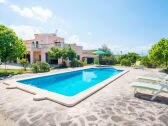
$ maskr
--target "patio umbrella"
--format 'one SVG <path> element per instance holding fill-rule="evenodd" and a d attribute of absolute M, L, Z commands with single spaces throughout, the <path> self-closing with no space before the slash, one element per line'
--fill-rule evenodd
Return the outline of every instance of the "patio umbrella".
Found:
<path fill-rule="evenodd" d="M 99 61 L 99 56 L 102 54 L 107 54 L 107 53 L 101 50 L 98 50 L 91 53 L 99 55 L 98 56 L 98 63 L 100 66 Z"/>

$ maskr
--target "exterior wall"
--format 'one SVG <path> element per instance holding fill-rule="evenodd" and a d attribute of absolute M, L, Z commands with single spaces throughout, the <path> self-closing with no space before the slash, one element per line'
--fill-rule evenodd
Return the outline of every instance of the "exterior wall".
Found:
<path fill-rule="evenodd" d="M 24 40 L 25 45 L 26 43 L 27 51 L 29 52 L 30 56 L 30 62 L 32 63 L 40 60 L 41 61 L 46 61 L 46 54 L 50 49 L 50 48 L 54 46 L 59 48 L 63 48 L 64 46 L 64 38 L 58 37 L 57 38 L 56 34 L 52 33 L 48 34 L 49 33 L 45 34 L 35 34 L 35 38 L 31 40 Z M 39 55 L 41 55 L 41 59 L 39 59 Z"/>
<path fill-rule="evenodd" d="M 39 61 L 41 61 L 40 55 L 41 57 L 41 52 L 33 52 L 34 58 L 34 62 Z"/>
<path fill-rule="evenodd" d="M 82 57 L 85 58 L 96 58 L 99 57 L 91 52 L 93 52 L 96 50 L 83 50 L 82 53 Z"/>
<path fill-rule="evenodd" d="M 75 50 L 75 52 L 78 53 L 76 54 L 80 56 L 80 59 L 78 60 L 82 60 L 83 48 L 82 46 L 78 46 L 75 44 L 65 44 L 65 48 L 66 47 L 70 45 L 73 50 Z"/>
<path fill-rule="evenodd" d="M 29 52 L 30 56 L 30 62 L 32 63 L 38 61 L 46 61 L 46 54 L 50 49 L 52 47 L 62 48 L 66 47 L 70 45 L 72 49 L 76 51 L 77 55 L 81 56 L 80 57 L 80 61 L 81 60 L 84 58 L 89 58 L 93 57 L 94 58 L 98 56 L 92 54 L 92 52 L 95 50 L 83 50 L 83 47 L 81 46 L 79 46 L 75 44 L 65 44 L 64 42 L 64 38 L 58 37 L 57 38 L 56 34 L 52 33 L 48 33 L 46 34 L 35 34 L 35 38 L 31 40 L 24 40 L 25 45 L 26 43 L 27 51 Z M 60 59 L 58 59 L 58 64 L 62 63 L 62 60 Z M 40 58 L 39 56 L 40 54 Z"/>
<path fill-rule="evenodd" d="M 90 64 L 94 63 L 94 59 L 99 57 L 98 56 L 98 55 L 93 54 L 92 52 L 96 51 L 94 50 L 83 50 L 82 60 L 86 60 L 87 63 Z M 91 59 L 91 63 L 90 61 Z"/>

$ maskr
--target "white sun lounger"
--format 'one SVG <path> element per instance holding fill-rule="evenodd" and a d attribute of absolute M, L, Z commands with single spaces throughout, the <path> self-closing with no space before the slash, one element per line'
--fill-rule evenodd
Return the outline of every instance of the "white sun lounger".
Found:
<path fill-rule="evenodd" d="M 136 91 L 136 89 L 141 88 L 142 89 L 146 89 L 156 91 L 151 99 L 152 100 L 154 100 L 157 96 L 158 94 L 162 92 L 167 93 L 168 93 L 168 83 L 165 81 L 160 82 L 162 83 L 157 84 L 147 83 L 139 82 L 135 82 L 131 83 L 131 85 L 134 89 L 135 88 L 134 94 Z"/>
<path fill-rule="evenodd" d="M 146 80 L 153 81 L 159 81 L 168 80 L 168 75 L 164 77 L 157 77 L 143 76 L 139 76 L 138 79 Z"/>

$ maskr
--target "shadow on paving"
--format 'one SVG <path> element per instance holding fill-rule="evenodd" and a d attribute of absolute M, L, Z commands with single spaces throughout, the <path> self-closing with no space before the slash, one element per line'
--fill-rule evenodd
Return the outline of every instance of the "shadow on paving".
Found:
<path fill-rule="evenodd" d="M 135 97 L 145 100 L 153 102 L 155 102 L 168 105 L 168 97 L 161 96 L 157 96 L 153 101 L 149 100 L 151 99 L 153 95 L 146 94 L 138 92 L 135 94 Z"/>

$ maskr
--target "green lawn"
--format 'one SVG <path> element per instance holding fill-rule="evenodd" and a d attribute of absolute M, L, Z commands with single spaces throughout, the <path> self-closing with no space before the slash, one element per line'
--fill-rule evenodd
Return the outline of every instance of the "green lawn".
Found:
<path fill-rule="evenodd" d="M 22 69 L 7 69 L 7 74 L 4 69 L 0 69 L 0 77 L 9 75 L 10 74 L 14 75 L 27 73 L 30 72 L 32 71 L 30 70 L 28 70 L 26 71 Z"/>

